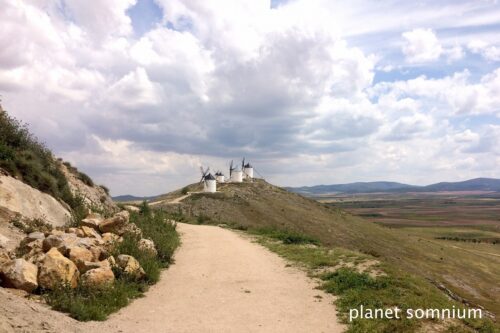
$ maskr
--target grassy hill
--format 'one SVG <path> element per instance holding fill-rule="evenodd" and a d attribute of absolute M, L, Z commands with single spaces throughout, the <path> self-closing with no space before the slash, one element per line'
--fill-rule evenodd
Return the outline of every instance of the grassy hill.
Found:
<path fill-rule="evenodd" d="M 315 237 L 327 246 L 343 248 L 362 252 L 404 270 L 421 276 L 437 285 L 443 285 L 454 293 L 472 303 L 481 305 L 496 315 L 500 315 L 500 290 L 498 289 L 500 272 L 500 252 L 498 257 L 486 256 L 472 250 L 446 245 L 442 242 L 412 236 L 401 230 L 388 228 L 371 223 L 361 218 L 353 216 L 339 209 L 331 207 L 271 185 L 261 180 L 252 183 L 230 184 L 219 185 L 218 193 L 213 194 L 195 193 L 177 205 L 162 204 L 163 208 L 175 213 L 180 213 L 200 223 L 218 224 L 223 223 L 239 228 L 274 228 L 302 233 Z M 180 196 L 181 192 L 177 191 L 163 197 L 168 198 Z M 194 190 L 197 185 L 192 185 L 189 190 Z"/>

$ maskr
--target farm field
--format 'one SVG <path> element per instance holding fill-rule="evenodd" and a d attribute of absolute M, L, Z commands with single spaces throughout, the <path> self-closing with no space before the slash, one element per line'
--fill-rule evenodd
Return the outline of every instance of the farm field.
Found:
<path fill-rule="evenodd" d="M 378 224 L 399 233 L 409 243 L 419 244 L 420 256 L 416 252 L 412 259 L 414 265 L 424 270 L 438 274 L 448 287 L 477 304 L 487 304 L 485 291 L 499 295 L 500 276 L 497 271 L 500 266 L 500 195 L 496 193 L 481 193 L 458 193 L 400 194 L 363 194 L 347 196 L 323 196 L 316 199 L 333 207 L 341 208 L 353 215 L 361 217 L 368 223 Z M 498 309 L 498 303 L 494 301 L 490 306 Z"/>

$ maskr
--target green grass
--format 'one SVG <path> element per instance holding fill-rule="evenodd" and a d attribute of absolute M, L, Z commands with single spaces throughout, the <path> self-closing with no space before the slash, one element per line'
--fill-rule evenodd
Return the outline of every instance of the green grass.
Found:
<path fill-rule="evenodd" d="M 460 308 L 461 304 L 450 300 L 439 290 L 425 279 L 408 273 L 394 266 L 384 263 L 377 263 L 373 257 L 361 253 L 340 248 L 329 248 L 321 245 L 312 247 L 305 244 L 287 244 L 281 241 L 279 237 L 274 236 L 280 233 L 262 233 L 251 232 L 255 235 L 259 235 L 258 242 L 287 259 L 305 268 L 311 276 L 320 279 L 320 288 L 337 296 L 336 304 L 340 320 L 348 326 L 347 332 L 416 332 L 426 325 L 439 324 L 436 320 L 422 320 L 403 318 L 399 320 L 383 319 L 355 319 L 349 323 L 348 315 L 350 309 L 359 309 L 361 304 L 365 308 L 391 308 L 396 306 L 406 312 L 406 309 L 438 309 L 455 307 Z M 491 321 L 487 319 L 473 320 L 457 321 L 441 327 L 439 331 L 460 332 L 498 332 Z M 366 271 L 355 268 L 368 261 L 374 262 L 374 266 Z M 375 273 L 370 276 L 369 272 Z"/>
<path fill-rule="evenodd" d="M 168 215 L 161 211 L 152 212 L 148 209 L 146 214 L 131 213 L 131 220 L 142 229 L 143 237 L 154 240 L 158 253 L 157 257 L 141 250 L 137 247 L 137 239 L 125 236 L 123 242 L 116 247 L 112 255 L 126 254 L 134 256 L 142 266 L 146 274 L 144 279 L 138 280 L 120 273 L 115 269 L 116 282 L 110 287 L 99 290 L 93 289 L 81 284 L 75 289 L 64 287 L 51 291 L 45 291 L 44 296 L 48 304 L 57 310 L 69 313 L 74 318 L 81 321 L 96 320 L 105 320 L 108 315 L 127 305 L 133 299 L 139 297 L 154 283 L 158 282 L 162 268 L 168 267 L 172 262 L 172 257 L 176 248 L 180 243 L 179 237 L 174 225 L 165 222 Z"/>
<path fill-rule="evenodd" d="M 118 279 L 114 284 L 106 288 L 97 290 L 80 284 L 75 290 L 68 287 L 62 287 L 45 294 L 45 298 L 52 308 L 56 310 L 69 313 L 74 318 L 81 321 L 86 321 L 95 320 L 102 321 L 106 319 L 108 315 L 129 304 L 131 300 L 141 296 L 143 292 L 147 289 L 145 283 L 123 279 Z"/>
<path fill-rule="evenodd" d="M 266 236 L 273 239 L 279 240 L 283 242 L 283 244 L 309 244 L 318 245 L 320 244 L 319 240 L 313 237 L 306 235 L 302 233 L 288 230 L 282 230 L 275 228 L 256 228 L 249 231 L 254 234 L 259 235 Z"/>

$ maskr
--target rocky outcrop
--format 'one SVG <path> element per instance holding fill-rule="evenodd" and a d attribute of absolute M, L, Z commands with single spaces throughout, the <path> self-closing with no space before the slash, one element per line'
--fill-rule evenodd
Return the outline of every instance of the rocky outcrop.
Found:
<path fill-rule="evenodd" d="M 40 219 L 48 223 L 53 226 L 62 226 L 68 222 L 71 216 L 69 211 L 58 201 L 50 195 L 43 193 L 12 177 L 4 175 L 0 175 L 0 206 L 25 218 L 31 220 L 36 219 Z"/>
<path fill-rule="evenodd" d="M 72 261 L 61 254 L 57 248 L 53 247 L 46 254 L 39 271 L 38 282 L 41 287 L 45 289 L 52 289 L 61 286 L 67 285 L 73 288 L 77 286 L 79 276 L 79 272 L 76 265 Z"/>
<path fill-rule="evenodd" d="M 16 259 L 8 262 L 0 266 L 0 278 L 2 281 L 2 286 L 6 287 L 15 288 L 31 292 L 38 287 L 37 277 L 38 269 L 36 265 L 30 263 L 23 259 Z"/>
<path fill-rule="evenodd" d="M 64 174 L 68 182 L 71 192 L 75 195 L 81 196 L 84 200 L 88 207 L 94 207 L 99 211 L 103 211 L 111 213 L 118 211 L 118 208 L 106 191 L 103 187 L 96 185 L 91 186 L 87 184 L 81 179 L 80 174 L 76 169 L 70 166 L 60 163 L 59 167 Z"/>

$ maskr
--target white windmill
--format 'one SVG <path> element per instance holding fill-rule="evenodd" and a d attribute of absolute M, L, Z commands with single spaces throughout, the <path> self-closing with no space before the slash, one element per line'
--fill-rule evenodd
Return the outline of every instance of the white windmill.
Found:
<path fill-rule="evenodd" d="M 212 193 L 216 192 L 216 180 L 213 175 L 209 172 L 209 168 L 207 168 L 204 172 L 203 167 L 200 167 L 200 169 L 202 176 L 200 181 L 200 185 L 203 181 L 204 187 L 204 192 L 207 192 Z"/>
<path fill-rule="evenodd" d="M 219 183 L 223 183 L 225 182 L 225 178 L 224 174 L 220 171 L 217 171 L 215 174 L 216 181 Z"/>
<path fill-rule="evenodd" d="M 243 171 L 238 168 L 239 167 L 234 167 L 233 162 L 232 160 L 230 164 L 230 170 L 229 168 L 230 174 L 230 178 L 231 182 L 241 183 L 243 179 Z"/>
<path fill-rule="evenodd" d="M 245 158 L 243 158 L 242 163 L 243 177 L 246 179 L 253 179 L 254 174 L 254 170 L 252 165 L 249 163 L 247 162 L 245 165 Z"/>

